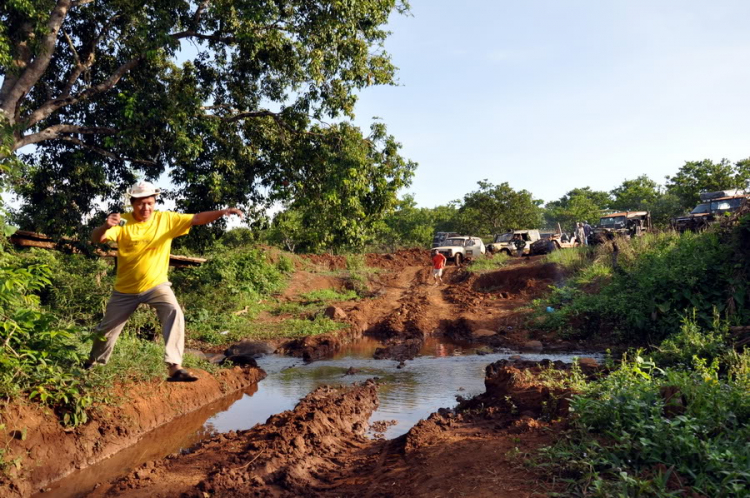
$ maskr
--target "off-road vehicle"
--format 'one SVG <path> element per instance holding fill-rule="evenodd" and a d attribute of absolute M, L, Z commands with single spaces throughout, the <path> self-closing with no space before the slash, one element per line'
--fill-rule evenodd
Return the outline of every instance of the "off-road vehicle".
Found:
<path fill-rule="evenodd" d="M 598 224 L 594 227 L 588 241 L 589 245 L 594 245 L 602 243 L 607 240 L 613 240 L 615 236 L 630 237 L 637 237 L 642 235 L 652 229 L 650 213 L 647 211 L 626 211 L 622 212 L 612 213 L 601 217 Z"/>
<path fill-rule="evenodd" d="M 534 255 L 541 255 L 550 253 L 556 250 L 575 247 L 577 243 L 568 241 L 567 236 L 564 239 L 561 232 L 553 232 L 555 233 L 542 234 L 542 238 L 534 242 L 530 246 L 529 254 Z"/>
<path fill-rule="evenodd" d="M 432 255 L 438 252 L 442 254 L 449 260 L 454 260 L 456 266 L 460 266 L 464 260 L 470 260 L 484 257 L 486 250 L 485 246 L 480 237 L 466 236 L 455 236 L 447 238 L 441 246 L 432 249 Z"/>
<path fill-rule="evenodd" d="M 743 203 L 747 200 L 750 195 L 741 190 L 736 189 L 711 192 L 705 192 L 700 194 L 701 203 L 699 204 L 687 215 L 672 219 L 672 225 L 674 229 L 680 232 L 691 231 L 695 232 L 705 230 L 710 225 L 718 221 L 720 216 L 739 210 Z"/>
<path fill-rule="evenodd" d="M 516 254 L 516 247 L 512 239 L 516 234 L 520 234 L 523 239 L 526 243 L 524 250 L 525 255 L 530 252 L 530 246 L 535 242 L 541 239 L 539 230 L 515 230 L 504 233 L 495 235 L 494 241 L 486 247 L 491 254 L 504 253 L 508 255 Z"/>
<path fill-rule="evenodd" d="M 433 238 L 432 244 L 432 248 L 438 247 L 443 245 L 443 243 L 447 238 L 452 237 L 458 236 L 461 234 L 454 232 L 436 232 Z"/>

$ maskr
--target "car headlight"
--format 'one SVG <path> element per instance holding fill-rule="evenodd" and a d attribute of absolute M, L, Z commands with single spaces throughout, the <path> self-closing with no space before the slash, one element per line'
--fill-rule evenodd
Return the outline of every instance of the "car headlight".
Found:
<path fill-rule="evenodd" d="M 469 255 L 473 255 L 473 250 L 467 250 L 466 252 L 467 256 Z"/>

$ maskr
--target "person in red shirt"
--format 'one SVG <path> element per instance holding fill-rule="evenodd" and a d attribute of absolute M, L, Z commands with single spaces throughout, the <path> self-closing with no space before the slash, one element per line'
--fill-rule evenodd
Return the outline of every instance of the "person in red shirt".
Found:
<path fill-rule="evenodd" d="M 443 285 L 442 277 L 442 273 L 446 263 L 446 259 L 444 255 L 436 251 L 432 257 L 433 269 L 432 275 L 435 281 L 434 284 L 435 285 L 439 282 Z"/>

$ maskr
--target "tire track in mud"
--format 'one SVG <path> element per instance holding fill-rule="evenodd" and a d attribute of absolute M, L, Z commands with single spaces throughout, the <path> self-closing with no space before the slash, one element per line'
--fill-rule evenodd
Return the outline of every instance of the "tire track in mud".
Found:
<path fill-rule="evenodd" d="M 398 273 L 396 283 L 391 289 L 399 289 L 399 292 L 387 292 L 379 307 L 392 310 L 385 311 L 381 320 L 365 333 L 384 341 L 384 347 L 376 350 L 374 357 L 378 359 L 393 359 L 402 363 L 407 360 L 412 359 L 418 354 L 426 337 L 434 333 L 441 333 L 446 320 L 455 313 L 453 306 L 444 299 L 443 294 L 446 285 L 435 285 L 432 281 L 430 267 L 409 267 Z M 446 280 L 450 279 L 446 271 Z"/>

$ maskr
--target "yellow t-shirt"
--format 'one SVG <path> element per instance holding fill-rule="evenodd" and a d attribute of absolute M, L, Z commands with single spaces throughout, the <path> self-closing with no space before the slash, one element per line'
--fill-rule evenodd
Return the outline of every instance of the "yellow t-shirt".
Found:
<path fill-rule="evenodd" d="M 105 239 L 118 243 L 118 260 L 115 290 L 123 293 L 136 294 L 152 288 L 168 281 L 169 258 L 172 239 L 189 233 L 194 215 L 155 211 L 147 222 L 137 222 L 130 212 L 123 214 L 122 219 L 126 220 L 126 225 L 112 227 L 105 232 Z"/>

